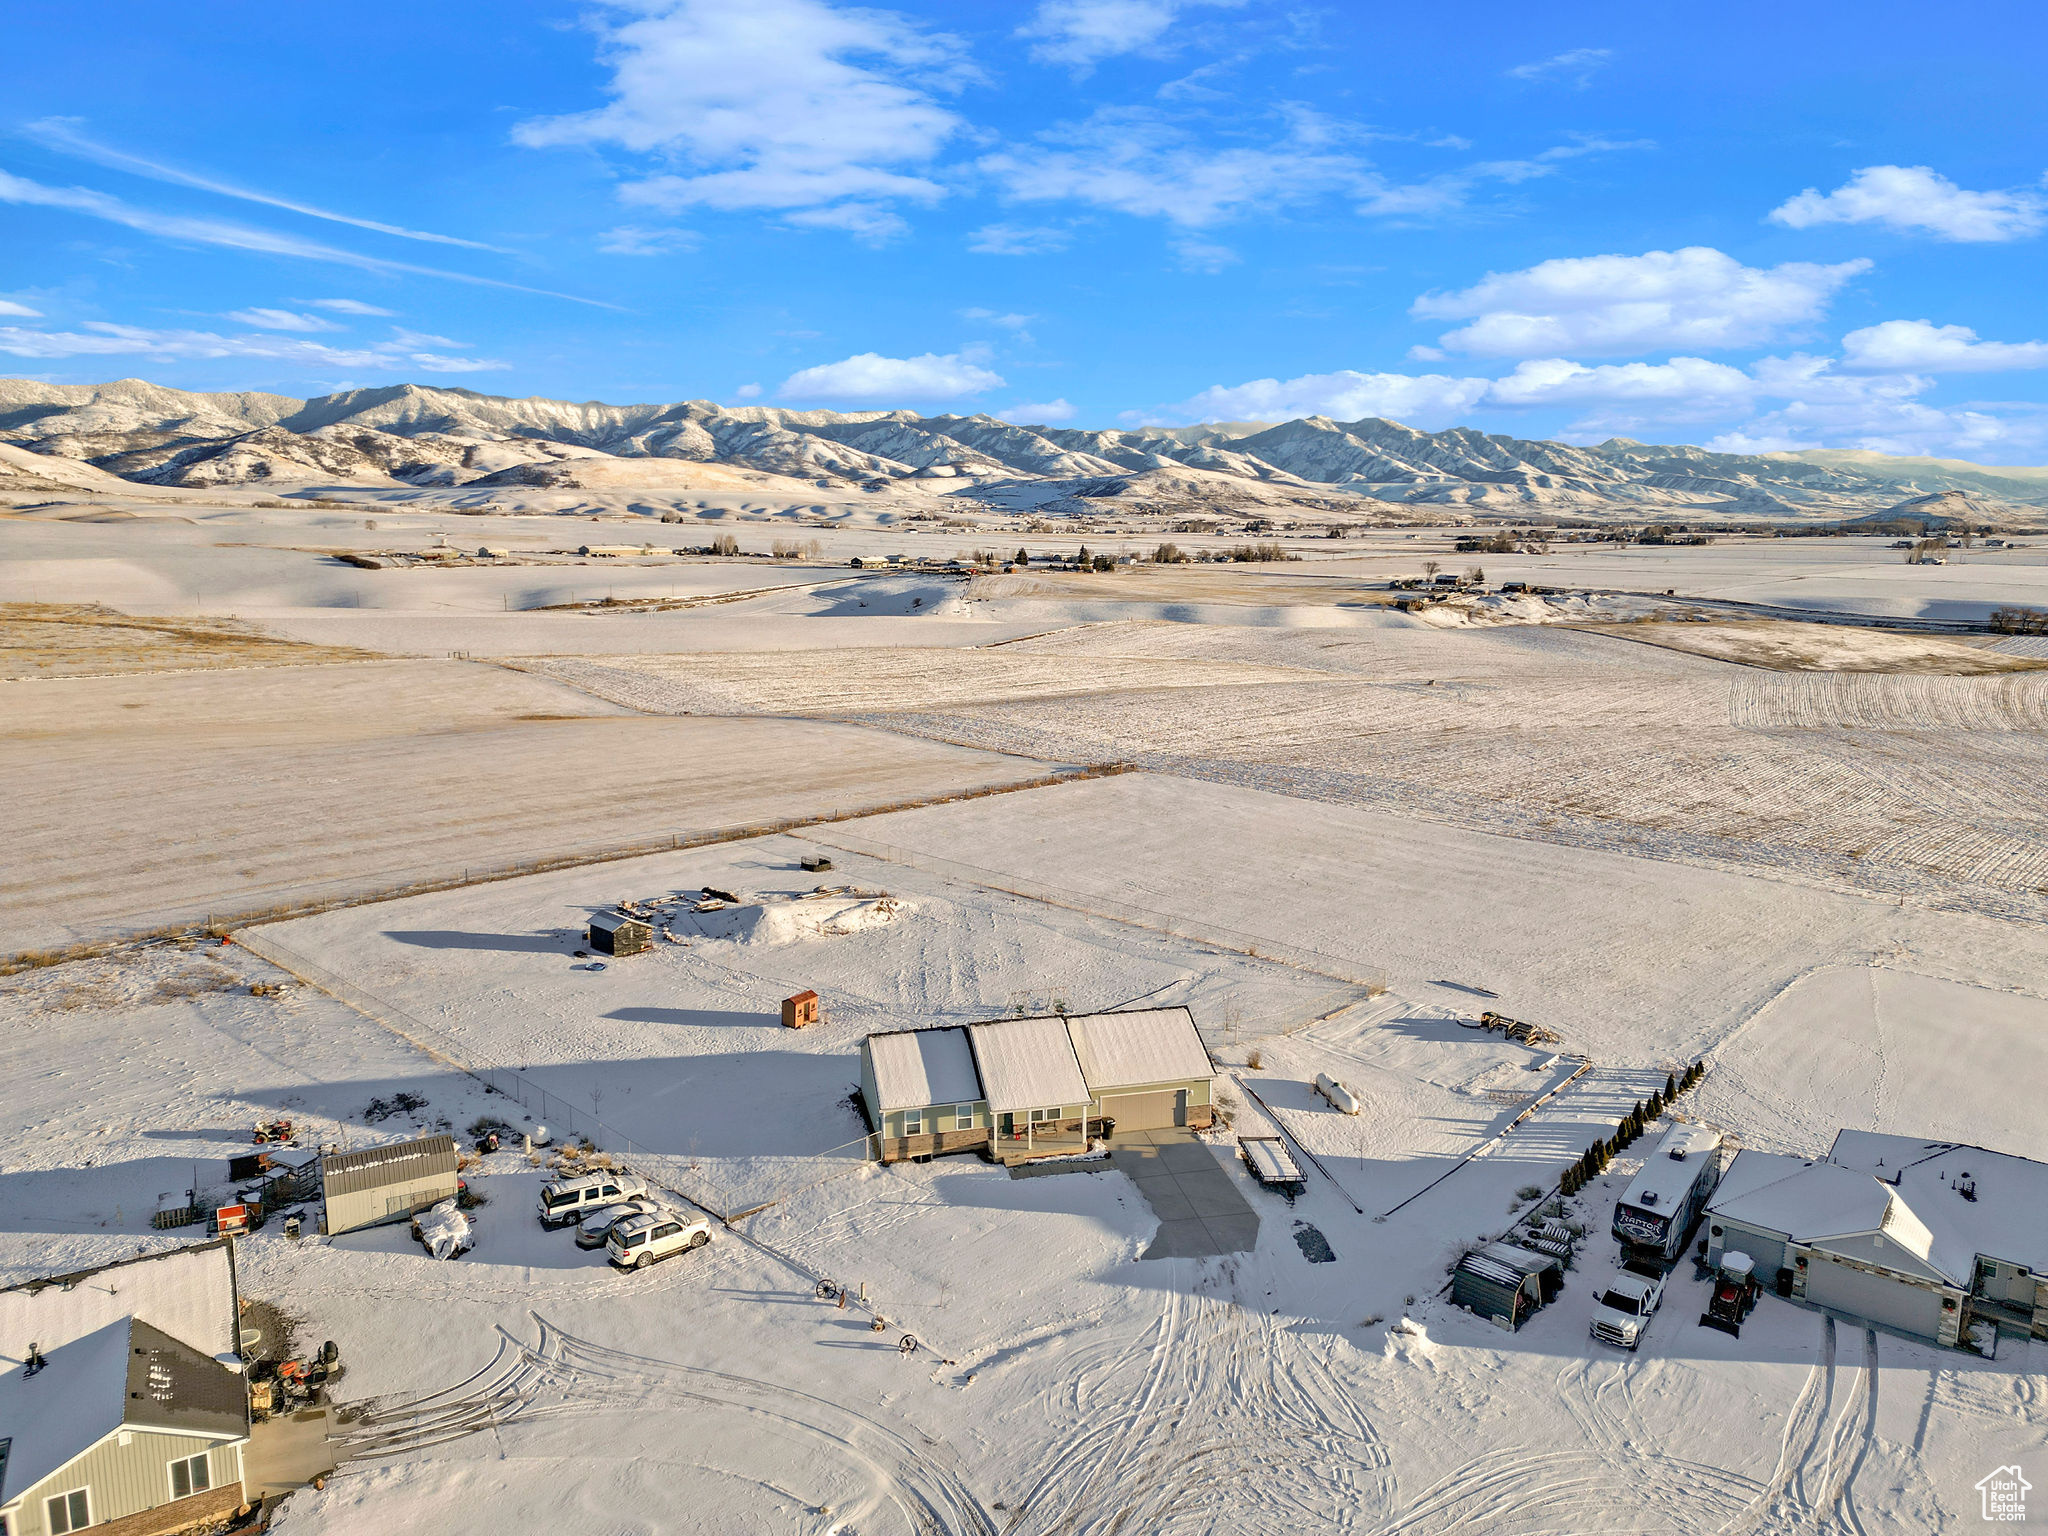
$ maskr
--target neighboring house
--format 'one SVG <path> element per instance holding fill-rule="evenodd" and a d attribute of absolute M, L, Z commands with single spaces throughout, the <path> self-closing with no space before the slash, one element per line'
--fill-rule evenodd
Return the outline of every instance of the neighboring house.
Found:
<path fill-rule="evenodd" d="M 72 1531 L 118 1521 L 117 1536 L 156 1536 L 219 1520 L 246 1503 L 241 1452 L 249 1437 L 246 1389 L 236 1354 L 238 1304 L 231 1246 L 220 1240 L 60 1276 L 35 1280 L 0 1291 L 0 1528 L 9 1536 L 66 1536 Z"/>
<path fill-rule="evenodd" d="M 1914 1337 L 1950 1345 L 1970 1342 L 1972 1326 L 2048 1339 L 2048 1165 L 1960 1144 L 1845 1129 L 1824 1160 L 1745 1151 L 1737 1156 L 1707 1212 L 1710 1263 L 1729 1250 L 1749 1253 L 1759 1280 L 1778 1294 Z"/>
<path fill-rule="evenodd" d="M 406 1220 L 416 1212 L 458 1195 L 458 1155 L 452 1136 L 438 1135 L 347 1153 L 322 1156 L 323 1230 L 331 1236 L 386 1222 Z"/>
<path fill-rule="evenodd" d="M 1089 1015 L 1006 1018 L 972 1025 L 874 1034 L 861 1047 L 862 1088 L 878 1153 L 883 1162 L 984 1147 L 1001 1158 L 1076 1150 L 1098 1121 L 1111 1120 L 1120 1132 L 1175 1127 L 1205 1128 L 1212 1122 L 1214 1067 L 1186 1008 L 1169 1008 Z"/>

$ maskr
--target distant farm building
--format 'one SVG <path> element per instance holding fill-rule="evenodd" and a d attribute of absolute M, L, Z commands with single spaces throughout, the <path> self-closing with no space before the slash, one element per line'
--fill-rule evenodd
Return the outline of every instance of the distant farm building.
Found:
<path fill-rule="evenodd" d="M 384 1223 L 408 1219 L 413 1213 L 458 1195 L 458 1158 L 453 1138 L 445 1134 L 348 1153 L 330 1154 L 320 1159 L 324 1203 L 323 1228 L 329 1236 Z"/>
<path fill-rule="evenodd" d="M 1988 1347 L 1997 1332 L 2048 1340 L 2048 1164 L 1959 1144 L 1844 1129 L 1824 1160 L 1744 1150 L 1735 1158 L 1707 1210 L 1709 1260 L 1730 1252 L 1746 1252 L 1763 1287 L 1785 1297 L 1930 1342 Z"/>
<path fill-rule="evenodd" d="M 587 931 L 587 940 L 590 947 L 599 952 L 617 957 L 641 953 L 649 949 L 652 942 L 652 928 L 648 922 L 619 912 L 604 912 L 590 919 Z"/>
<path fill-rule="evenodd" d="M 1006 1158 L 1079 1150 L 1090 1133 L 1205 1126 L 1212 1122 L 1214 1067 L 1185 1007 L 1088 1015 L 1008 1018 L 965 1026 L 874 1034 L 861 1047 L 863 1090 L 878 1154 L 884 1162 L 978 1148 Z"/>
<path fill-rule="evenodd" d="M 790 1028 L 803 1028 L 819 1022 L 820 1017 L 820 999 L 814 990 L 806 990 L 784 999 L 781 1006 L 782 1024 Z"/>

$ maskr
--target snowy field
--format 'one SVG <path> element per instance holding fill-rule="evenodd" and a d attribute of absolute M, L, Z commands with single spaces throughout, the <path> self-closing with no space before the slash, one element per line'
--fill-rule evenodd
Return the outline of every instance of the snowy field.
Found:
<path fill-rule="evenodd" d="M 853 570 L 853 556 L 952 557 L 982 544 L 1149 549 L 1152 536 L 907 526 L 851 501 L 800 507 L 705 495 L 681 525 L 590 497 L 604 518 L 465 516 L 397 491 L 347 512 L 176 503 L 12 518 L 0 599 L 239 623 L 233 634 L 75 646 L 60 678 L 0 681 L 0 779 L 16 812 L 0 895 L 0 956 L 301 897 L 446 881 L 451 888 L 244 928 L 234 946 L 162 943 L 0 976 L 0 1280 L 52 1273 L 176 1240 L 147 1220 L 167 1190 L 225 1195 L 225 1163 L 271 1115 L 346 1147 L 531 1114 L 464 1070 L 510 1069 L 670 1193 L 721 1218 L 709 1249 L 627 1276 L 533 1220 L 539 1166 L 510 1150 L 477 1164 L 478 1248 L 436 1264 L 400 1229 L 291 1243 L 273 1225 L 242 1244 L 242 1293 L 276 1303 L 348 1360 L 342 1474 L 284 1506 L 286 1536 L 498 1536 L 513 1530 L 959 1536 L 1345 1531 L 1362 1536 L 1913 1533 L 1976 1529 L 1975 1480 L 2048 1444 L 2048 1345 L 2005 1339 L 1995 1361 L 1876 1334 L 1767 1297 L 1737 1339 L 1695 1325 L 1705 1290 L 1682 1265 L 1637 1355 L 1588 1339 L 1610 1213 L 1640 1146 L 1558 1214 L 1589 1229 L 1561 1298 L 1512 1336 L 1447 1304 L 1447 1266 L 1539 1205 L 1580 1151 L 1689 1060 L 1710 1068 L 1679 1109 L 1756 1148 L 1817 1153 L 1844 1127 L 1951 1137 L 2047 1160 L 2048 682 L 2029 643 L 1768 623 L 1561 625 L 1658 611 L 1660 594 L 1901 617 L 1967 618 L 2006 601 L 2048 606 L 2048 554 L 1973 551 L 1947 567 L 1906 567 L 1878 540 L 1740 540 L 1667 551 L 1560 546 L 1552 557 L 1454 556 L 1455 529 L 1373 531 L 1279 566 L 982 579 Z M 1144 1260 L 1158 1217 L 1120 1171 L 1017 1177 L 972 1157 L 872 1165 L 850 1094 L 865 1033 L 1027 1011 L 1186 1003 L 1220 1067 L 1218 1165 L 1260 1217 L 1254 1249 L 1222 1258 Z M 1373 585 L 1422 563 L 1628 596 L 1598 613 L 1497 608 L 1478 626 L 1389 611 Z M 826 826 L 471 883 L 465 871 L 729 825 L 912 804 Z M 540 552 L 598 542 L 810 539 L 816 561 L 589 560 Z M 625 898 L 662 903 L 653 952 L 596 966 L 581 937 L 591 914 Z M 1280 1127 L 1318 1162 L 1293 1203 L 1247 1181 L 1233 1139 Z M 360 570 L 332 555 L 430 546 L 516 549 L 511 565 Z M 1486 1008 L 1557 1031 L 1536 1051 L 1471 1027 Z M 782 1029 L 779 1000 L 805 988 L 824 998 L 822 1024 Z M 1364 1112 L 1337 1115 L 1309 1086 L 1319 1072 L 1351 1084 Z M 1029 789 L 1056 767 L 1107 762 L 1132 771 Z M 706 885 L 745 899 L 699 915 Z M 56 645 L 29 625 L 17 662 Z M 823 1277 L 867 1304 L 819 1301 Z"/>
<path fill-rule="evenodd" d="M 277 903 L 376 889 L 668 835 L 890 804 L 1031 778 L 1047 766 L 861 728 L 805 721 L 654 718 L 638 714 L 537 676 L 446 658 L 11 683 L 0 722 L 0 774 L 12 806 L 10 856 L 0 882 L 0 924 L 7 952 L 257 910 Z"/>
<path fill-rule="evenodd" d="M 1816 989 L 1799 956 L 1893 953 L 1900 968 L 1991 961 L 2003 926 L 1957 917 L 1930 937 L 1888 905 L 1770 891 L 1648 891 L 1577 875 L 1578 906 L 1534 883 L 1518 929 L 1475 958 L 1468 935 L 1490 899 L 1476 881 L 1448 880 L 1425 911 L 1414 887 L 1357 880 L 1324 943 L 1373 918 L 1397 978 L 1386 996 L 869 856 L 844 855 L 830 878 L 896 899 L 894 920 L 837 934 L 785 923 L 713 931 L 683 918 L 652 954 L 584 970 L 572 930 L 600 903 L 716 882 L 771 901 L 809 888 L 795 856 L 816 843 L 779 837 L 352 909 L 250 932 L 250 942 L 339 970 L 350 995 L 455 1056 L 506 1061 L 615 1124 L 671 1189 L 743 1216 L 703 1254 L 625 1278 L 531 1220 L 536 1175 L 513 1153 L 487 1160 L 478 1250 L 436 1265 L 397 1231 L 291 1244 L 271 1230 L 244 1243 L 244 1291 L 279 1300 L 352 1362 L 344 1396 L 373 1405 L 353 1434 L 366 1459 L 288 1507 L 282 1530 L 492 1532 L 535 1519 L 590 1529 L 861 1531 L 1353 1530 L 1362 1532 L 1961 1529 L 1981 1462 L 2033 1450 L 2048 1429 L 2048 1357 L 2016 1345 L 1990 1363 L 1844 1327 L 1769 1300 L 1736 1341 L 1692 1325 L 1704 1292 L 1683 1273 L 1637 1356 L 1590 1346 L 1584 1282 L 1510 1338 L 1435 1295 L 1462 1244 L 1494 1233 L 1624 1108 L 1693 1051 L 1728 1054 L 1691 1107 L 1792 1143 L 1913 1111 L 1866 1081 L 1826 1084 L 1827 1038 L 1858 1039 L 1897 1075 L 1951 1047 L 2009 1048 L 2017 1020 L 1981 1003 L 1964 1042 L 1947 1034 L 1954 997 L 1889 996 L 1885 1039 L 1869 1043 L 1869 990 Z M 3 1256 L 18 1274 L 152 1243 L 142 1212 L 201 1157 L 216 1171 L 257 1115 L 295 1113 L 320 1136 L 363 1140 L 467 1121 L 506 1102 L 308 987 L 258 1000 L 239 982 L 277 975 L 243 949 L 158 950 L 0 982 L 13 1031 Z M 847 1154 L 854 1042 L 879 1024 L 964 1018 L 1053 987 L 1071 1007 L 1185 998 L 1207 1024 L 1245 1127 L 1262 1124 L 1244 1084 L 1329 1168 L 1293 1206 L 1238 1179 L 1262 1220 L 1256 1251 L 1225 1260 L 1141 1260 L 1154 1220 L 1121 1174 L 1014 1179 L 971 1158 L 881 1169 Z M 1278 797 L 1208 790 L 1196 819 L 1234 855 L 1232 885 L 1187 888 L 1240 917 L 1271 871 L 1312 864 L 1319 896 L 1342 891 L 1350 861 L 1309 852 L 1314 834 L 1364 847 L 1364 831 Z M 1021 835 L 1032 823 L 1105 827 L 1028 803 L 1143 779 L 1003 796 L 1008 827 L 973 824 L 970 805 L 888 818 L 893 837 L 957 851 L 1006 831 L 1039 874 L 1063 873 L 1076 901 L 1114 889 L 1131 847 L 1062 851 Z M 1558 1025 L 1596 1068 L 1505 1138 L 1515 1095 L 1549 1088 L 1530 1051 L 1459 1026 L 1483 1002 Z M 1601 966 L 1551 971 L 1547 1012 L 1525 972 L 1589 927 L 1605 933 Z M 479 1432 L 436 1445 L 387 1410 L 424 1393 Z M 1961 1071 L 1928 1086 L 1957 1117 L 1988 1109 L 2003 1090 Z M 801 980 L 826 997 L 827 1023 L 791 1034 L 771 1010 Z M 812 1299 L 817 1275 L 865 1289 L 890 1329 Z M 1740 912 L 1719 949 L 1669 918 L 1688 904 Z M 1305 1086 L 1321 1070 L 1358 1085 L 1366 1111 L 1334 1115 Z M 1678 989 L 1656 993 L 1655 935 L 1701 959 Z M 1597 1228 L 1634 1163 L 1625 1158 L 1576 1205 Z M 428 1101 L 415 1115 L 365 1124 L 365 1108 L 404 1090 Z M 1782 1104 L 1808 1088 L 1834 1102 L 1802 1124 Z M 2037 1125 L 2012 1125 L 2011 1150 L 2044 1153 Z M 1578 1258 L 1582 1276 L 1613 1261 L 1597 1235 Z M 1337 1257 L 1310 1263 L 1305 1223 Z M 1738 927 L 1774 940 L 1744 957 Z M 2039 975 L 2039 952 L 2002 961 Z"/>

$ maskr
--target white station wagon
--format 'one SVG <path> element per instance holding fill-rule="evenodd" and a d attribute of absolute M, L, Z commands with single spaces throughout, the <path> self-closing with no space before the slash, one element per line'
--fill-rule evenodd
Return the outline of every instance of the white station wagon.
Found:
<path fill-rule="evenodd" d="M 667 1210 L 628 1217 L 613 1226 L 605 1242 L 611 1264 L 622 1268 L 642 1269 L 680 1252 L 701 1248 L 711 1240 L 711 1223 L 703 1218 L 689 1218 Z"/>

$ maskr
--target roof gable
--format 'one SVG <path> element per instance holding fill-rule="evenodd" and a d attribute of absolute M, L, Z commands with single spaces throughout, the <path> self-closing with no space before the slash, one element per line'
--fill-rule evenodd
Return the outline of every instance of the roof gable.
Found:
<path fill-rule="evenodd" d="M 1090 1097 L 1064 1018 L 1054 1017 L 1008 1019 L 972 1025 L 967 1030 L 986 1098 L 993 1113 L 1086 1104 Z"/>
<path fill-rule="evenodd" d="M 1213 1077 L 1214 1066 L 1186 1007 L 1071 1016 L 1066 1023 L 1087 1086 L 1097 1091 Z"/>
<path fill-rule="evenodd" d="M 949 1027 L 871 1035 L 866 1042 L 879 1102 L 871 1107 L 876 1114 L 943 1104 L 976 1102 L 984 1097 L 965 1028 Z"/>

